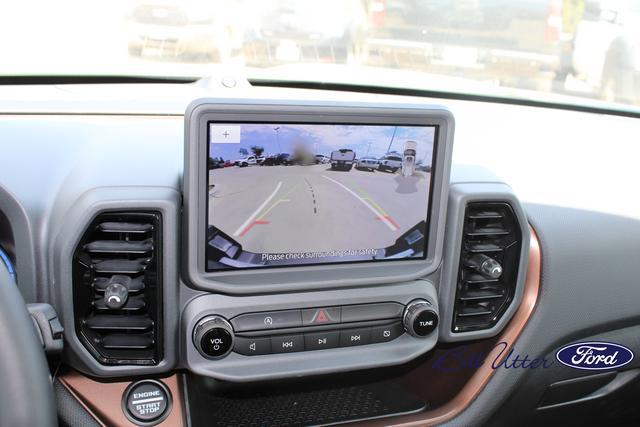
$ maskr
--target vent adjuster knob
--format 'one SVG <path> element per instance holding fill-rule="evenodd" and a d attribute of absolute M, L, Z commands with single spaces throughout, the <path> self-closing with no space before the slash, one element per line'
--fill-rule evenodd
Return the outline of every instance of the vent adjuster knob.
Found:
<path fill-rule="evenodd" d="M 500 278 L 503 272 L 503 269 L 500 263 L 494 259 L 488 256 L 483 254 L 478 254 L 480 255 L 475 255 L 470 258 L 467 263 L 470 266 L 474 268 L 484 276 L 490 279 L 496 279 Z"/>
<path fill-rule="evenodd" d="M 120 283 L 114 282 L 109 285 L 105 290 L 104 295 L 104 301 L 107 307 L 111 309 L 119 309 L 123 307 L 126 303 L 128 298 L 128 291 L 127 287 Z"/>

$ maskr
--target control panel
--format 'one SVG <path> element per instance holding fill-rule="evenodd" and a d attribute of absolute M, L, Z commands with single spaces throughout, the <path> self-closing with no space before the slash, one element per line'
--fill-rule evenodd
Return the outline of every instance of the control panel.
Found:
<path fill-rule="evenodd" d="M 213 359 L 224 357 L 232 351 L 245 356 L 257 356 L 275 353 L 287 353 L 320 350 L 391 342 L 406 332 L 415 337 L 426 337 L 436 329 L 438 324 L 438 316 L 429 302 L 423 299 L 418 299 L 405 306 L 399 303 L 393 302 L 283 310 L 241 314 L 228 321 L 221 316 L 213 315 L 203 318 L 194 329 L 194 344 L 202 356 Z"/>
<path fill-rule="evenodd" d="M 200 374 L 233 381 L 250 381 L 301 375 L 308 372 L 316 374 L 404 363 L 431 349 L 437 343 L 439 319 L 436 291 L 430 281 L 423 280 L 387 286 L 355 289 L 351 291 L 329 290 L 320 292 L 289 294 L 284 297 L 276 295 L 266 295 L 242 297 L 210 294 L 195 298 L 188 304 L 184 314 L 186 359 L 191 370 Z"/>

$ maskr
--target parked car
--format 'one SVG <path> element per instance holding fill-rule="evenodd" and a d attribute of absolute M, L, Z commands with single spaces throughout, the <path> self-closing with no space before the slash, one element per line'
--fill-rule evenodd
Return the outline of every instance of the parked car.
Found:
<path fill-rule="evenodd" d="M 577 27 L 573 43 L 572 62 L 574 77 L 586 84 L 588 88 L 602 99 L 611 102 L 634 103 L 640 102 L 640 44 L 640 5 L 636 2 L 619 2 L 608 0 L 586 1 L 583 17 Z"/>
<path fill-rule="evenodd" d="M 428 173 L 432 172 L 431 171 L 431 165 L 425 164 L 420 164 L 416 166 L 416 170 Z"/>
<path fill-rule="evenodd" d="M 253 165 L 260 165 L 265 159 L 264 157 L 260 157 L 252 155 L 235 161 L 235 165 L 241 167 L 245 167 Z"/>
<path fill-rule="evenodd" d="M 340 149 L 332 152 L 330 157 L 331 167 L 332 170 L 344 170 L 348 171 L 351 170 L 355 162 L 356 153 L 350 149 Z"/>
<path fill-rule="evenodd" d="M 374 157 L 370 156 L 366 156 L 359 159 L 357 160 L 356 165 L 356 169 L 363 170 L 373 171 L 377 170 L 379 165 L 378 160 Z"/>
<path fill-rule="evenodd" d="M 216 61 L 228 61 L 235 49 L 239 50 L 242 43 L 242 34 L 229 24 L 235 21 L 234 16 L 238 11 L 233 2 L 226 1 L 222 4 L 197 0 L 189 0 L 179 4 L 166 0 L 144 0 L 137 3 L 129 16 L 128 29 L 128 50 L 130 56 L 141 57 L 178 58 L 189 60 Z"/>
<path fill-rule="evenodd" d="M 330 162 L 330 158 L 326 156 L 321 154 L 317 154 L 316 156 L 315 154 L 315 160 L 316 164 L 326 164 Z"/>
<path fill-rule="evenodd" d="M 224 161 L 221 161 L 221 159 L 213 158 L 209 157 L 208 160 L 208 168 L 209 170 L 223 168 L 224 166 Z"/>
<path fill-rule="evenodd" d="M 436 74 L 457 75 L 463 74 L 467 77 L 498 80 L 502 85 L 520 87 L 524 85 L 545 88 L 550 86 L 561 65 L 563 11 L 558 0 L 518 0 L 463 1 L 447 0 L 432 1 L 416 0 L 373 0 L 370 7 L 370 33 L 365 46 L 367 62 L 376 66 L 422 68 Z"/>
<path fill-rule="evenodd" d="M 349 57 L 357 54 L 362 48 L 367 31 L 368 15 L 365 2 L 361 0 L 324 0 L 320 2 L 310 2 L 306 0 L 262 0 L 253 4 L 253 12 L 257 17 L 255 25 L 244 33 L 243 42 L 244 55 L 246 63 L 255 66 L 265 66 L 283 63 L 303 61 L 309 62 L 346 63 Z"/>
<path fill-rule="evenodd" d="M 274 166 L 278 164 L 277 161 L 277 155 L 268 155 L 270 156 L 266 156 L 264 162 L 261 163 L 261 166 Z"/>
<path fill-rule="evenodd" d="M 388 171 L 394 173 L 398 171 L 402 166 L 402 154 L 393 152 L 386 155 L 379 159 L 379 163 L 378 170 L 383 171 Z"/>
<path fill-rule="evenodd" d="M 293 160 L 291 155 L 287 153 L 282 153 L 277 156 L 278 162 L 278 164 L 282 165 L 289 166 L 293 164 Z"/>
<path fill-rule="evenodd" d="M 281 153 L 273 155 L 267 156 L 264 161 L 260 164 L 264 166 L 269 166 L 284 165 L 288 166 L 293 164 L 292 162 L 291 155 L 287 153 Z"/>

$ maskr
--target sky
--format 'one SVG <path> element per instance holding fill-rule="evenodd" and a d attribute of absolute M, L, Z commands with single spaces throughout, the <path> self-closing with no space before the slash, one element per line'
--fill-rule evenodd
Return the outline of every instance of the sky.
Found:
<path fill-rule="evenodd" d="M 409 139 L 417 142 L 417 159 L 425 164 L 430 164 L 433 150 L 434 134 L 435 127 L 399 126 L 345 125 L 275 124 L 228 124 L 214 123 L 210 129 L 210 156 L 221 157 L 226 160 L 234 160 L 244 157 L 239 151 L 242 147 L 249 151 L 252 145 L 265 147 L 265 155 L 281 153 L 292 153 L 295 144 L 304 144 L 311 153 L 330 156 L 330 152 L 344 147 L 355 151 L 357 158 L 368 156 L 379 158 L 389 151 L 403 151 L 404 143 Z M 230 138 L 224 143 L 217 143 L 225 138 Z M 228 137 L 221 136 L 226 132 Z"/>

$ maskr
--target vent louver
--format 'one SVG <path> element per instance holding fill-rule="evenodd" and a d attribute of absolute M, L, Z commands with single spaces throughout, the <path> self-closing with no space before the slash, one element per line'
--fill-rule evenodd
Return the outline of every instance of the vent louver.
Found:
<path fill-rule="evenodd" d="M 162 358 L 161 327 L 162 312 L 161 215 L 155 212 L 106 212 L 97 216 L 87 229 L 76 249 L 73 262 L 75 327 L 80 340 L 99 362 L 108 365 L 155 365 Z M 121 291 L 110 301 L 109 296 L 115 290 Z"/>
<path fill-rule="evenodd" d="M 516 290 L 521 246 L 521 230 L 514 212 L 509 204 L 494 202 L 475 202 L 467 205 L 464 224 L 452 328 L 452 332 L 464 332 L 487 329 L 495 325 L 506 310 L 513 299 Z M 501 274 L 496 273 L 492 275 L 491 267 L 501 267 Z"/>

